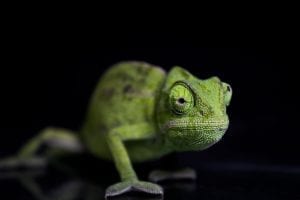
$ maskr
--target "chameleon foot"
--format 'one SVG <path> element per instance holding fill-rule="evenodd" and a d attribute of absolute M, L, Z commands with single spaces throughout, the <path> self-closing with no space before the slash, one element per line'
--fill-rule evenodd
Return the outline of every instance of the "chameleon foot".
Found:
<path fill-rule="evenodd" d="M 195 180 L 197 176 L 196 173 L 196 171 L 190 168 L 183 168 L 185 169 L 181 169 L 174 171 L 155 170 L 150 173 L 148 179 L 153 182 L 157 182 L 171 180 Z"/>
<path fill-rule="evenodd" d="M 106 190 L 105 196 L 106 198 L 116 196 L 127 193 L 132 192 L 136 192 L 143 193 L 155 196 L 162 196 L 163 194 L 163 188 L 158 185 L 153 183 L 140 181 L 125 181 L 127 182 L 122 182 L 109 186 Z"/>

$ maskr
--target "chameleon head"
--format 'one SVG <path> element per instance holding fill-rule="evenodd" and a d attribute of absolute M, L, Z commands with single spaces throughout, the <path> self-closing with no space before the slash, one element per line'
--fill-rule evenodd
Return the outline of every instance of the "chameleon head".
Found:
<path fill-rule="evenodd" d="M 160 131 L 166 140 L 168 145 L 178 151 L 201 150 L 206 149 L 220 140 L 228 128 L 229 120 L 226 111 L 226 109 L 230 102 L 232 94 L 231 88 L 229 84 L 222 82 L 216 76 L 205 80 L 201 80 L 195 77 L 185 70 L 179 67 L 174 67 L 168 74 L 159 98 L 156 113 L 156 117 Z"/>

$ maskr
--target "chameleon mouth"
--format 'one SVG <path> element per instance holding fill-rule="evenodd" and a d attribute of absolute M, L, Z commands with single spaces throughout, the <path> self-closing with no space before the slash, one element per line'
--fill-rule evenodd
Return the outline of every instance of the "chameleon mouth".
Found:
<path fill-rule="evenodd" d="M 193 120 L 189 120 L 188 118 L 186 119 L 178 119 L 172 120 L 166 123 L 163 127 L 164 130 L 177 130 L 175 129 L 185 130 L 206 131 L 218 131 L 222 132 L 227 130 L 229 122 L 228 120 L 219 120 L 211 121 Z"/>

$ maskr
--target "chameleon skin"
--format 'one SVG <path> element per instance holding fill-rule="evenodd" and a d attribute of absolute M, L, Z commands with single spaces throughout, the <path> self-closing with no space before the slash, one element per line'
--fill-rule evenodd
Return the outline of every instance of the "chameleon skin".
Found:
<path fill-rule="evenodd" d="M 168 73 L 156 66 L 141 62 L 121 62 L 111 67 L 100 80 L 92 97 L 86 120 L 81 131 L 82 140 L 90 151 L 101 158 L 113 160 L 120 175 L 121 182 L 109 187 L 106 192 L 107 196 L 119 195 L 131 189 L 143 191 L 150 193 L 162 194 L 162 189 L 154 184 L 139 181 L 131 163 L 155 159 L 174 151 L 193 151 L 206 149 L 220 140 L 227 129 L 229 124 L 226 108 L 230 102 L 232 93 L 231 88 L 227 83 L 222 82 L 216 76 L 205 80 L 198 79 L 181 67 L 174 67 Z"/>

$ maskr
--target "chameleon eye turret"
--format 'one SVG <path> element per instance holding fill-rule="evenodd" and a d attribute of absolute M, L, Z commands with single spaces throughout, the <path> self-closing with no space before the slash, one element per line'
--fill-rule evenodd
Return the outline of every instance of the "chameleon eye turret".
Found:
<path fill-rule="evenodd" d="M 185 83 L 181 82 L 176 82 L 172 88 L 171 87 L 169 98 L 171 108 L 173 112 L 179 115 L 187 113 L 194 105 L 194 99 L 193 94 L 189 88 Z"/>

